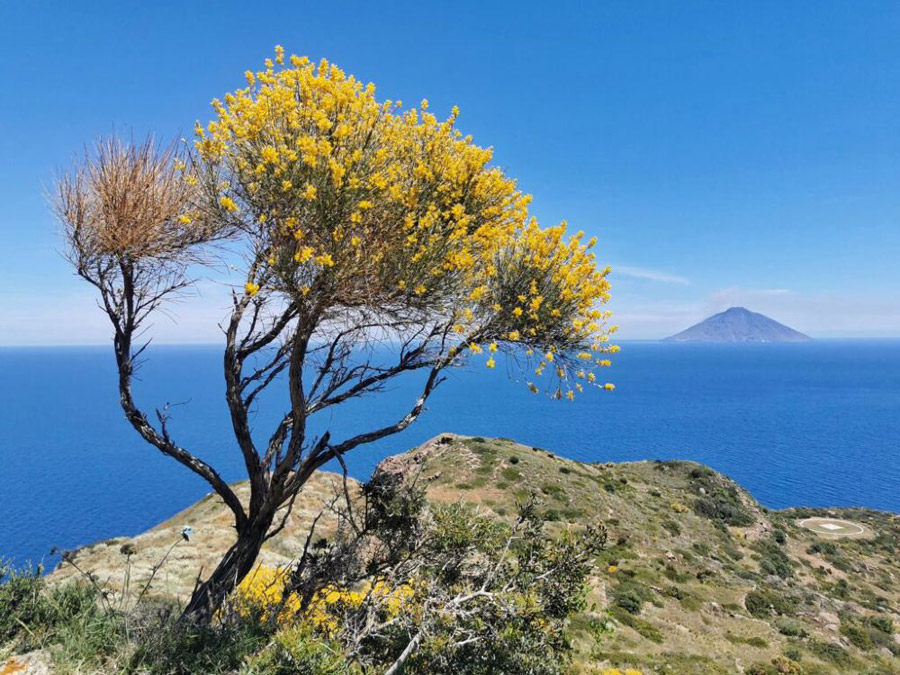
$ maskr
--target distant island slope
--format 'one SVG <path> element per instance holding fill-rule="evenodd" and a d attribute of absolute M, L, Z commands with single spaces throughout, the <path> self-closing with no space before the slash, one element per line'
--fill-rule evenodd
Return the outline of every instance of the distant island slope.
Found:
<path fill-rule="evenodd" d="M 810 337 L 761 314 L 750 311 L 742 307 L 732 307 L 725 311 L 714 315 L 687 329 L 665 339 L 665 341 L 680 342 L 713 342 L 728 343 L 751 342 L 800 342 L 811 341 Z"/>

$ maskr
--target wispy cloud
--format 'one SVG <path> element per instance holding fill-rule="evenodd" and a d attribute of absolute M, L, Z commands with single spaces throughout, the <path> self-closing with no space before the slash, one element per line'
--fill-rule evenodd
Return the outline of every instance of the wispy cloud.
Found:
<path fill-rule="evenodd" d="M 709 297 L 708 302 L 715 304 L 738 304 L 749 302 L 758 301 L 762 299 L 789 296 L 793 294 L 792 290 L 780 288 L 768 289 L 756 289 L 733 286 L 713 292 Z"/>
<path fill-rule="evenodd" d="M 667 284 L 690 285 L 691 281 L 682 276 L 668 273 L 663 271 L 653 269 L 624 265 L 614 265 L 612 274 L 633 278 L 649 280 Z"/>

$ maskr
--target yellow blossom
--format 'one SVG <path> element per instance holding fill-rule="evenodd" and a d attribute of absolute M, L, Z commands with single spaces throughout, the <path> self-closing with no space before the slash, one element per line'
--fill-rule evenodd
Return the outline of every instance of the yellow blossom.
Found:
<path fill-rule="evenodd" d="M 315 252 L 313 248 L 309 247 L 304 247 L 295 254 L 294 258 L 295 262 L 300 264 L 304 263 L 313 258 Z"/>
<path fill-rule="evenodd" d="M 241 196 L 240 217 L 258 233 L 264 257 L 269 259 L 277 288 L 289 294 L 328 293 L 325 303 L 379 312 L 385 302 L 410 301 L 413 289 L 418 307 L 449 323 L 464 342 L 479 340 L 493 353 L 499 342 L 518 343 L 529 358 L 536 344 L 546 356 L 534 371 L 539 374 L 555 359 L 552 372 L 562 381 L 582 378 L 594 383 L 593 369 L 609 364 L 605 356 L 619 350 L 609 343 L 608 313 L 600 307 L 609 299 L 608 268 L 598 266 L 589 240 L 580 232 L 568 235 L 565 223 L 543 228 L 529 213 L 530 198 L 493 161 L 492 149 L 477 146 L 456 128 L 457 110 L 441 121 L 429 109 L 427 102 L 409 112 L 376 98 L 374 88 L 324 60 L 316 64 L 305 57 L 289 56 L 279 46 L 261 71 L 246 73 L 247 85 L 213 102 L 214 120 L 195 128 L 200 189 L 214 189 L 207 176 L 220 180 L 215 197 L 226 211 L 237 212 L 236 194 Z M 569 396 L 566 389 L 548 388 L 552 396 Z M 576 355 L 583 363 L 574 368 L 568 354 Z M 317 283 L 319 275 L 328 275 L 328 283 Z"/>

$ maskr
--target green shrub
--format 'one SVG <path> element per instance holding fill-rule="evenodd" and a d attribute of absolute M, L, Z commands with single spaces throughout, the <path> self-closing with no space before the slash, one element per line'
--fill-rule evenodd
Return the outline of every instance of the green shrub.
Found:
<path fill-rule="evenodd" d="M 844 648 L 837 643 L 815 640 L 811 640 L 806 644 L 812 654 L 821 659 L 839 665 L 848 665 L 852 663 L 852 660 Z"/>
<path fill-rule="evenodd" d="M 611 592 L 612 598 L 615 605 L 630 614 L 636 615 L 640 613 L 645 602 L 649 601 L 651 596 L 650 590 L 640 582 L 630 580 L 619 583 Z"/>
<path fill-rule="evenodd" d="M 3 564 L 0 568 L 0 645 L 17 639 L 22 631 L 22 626 L 37 626 L 46 623 L 50 618 L 50 610 L 42 593 L 44 582 L 39 571 L 17 570 Z"/>
<path fill-rule="evenodd" d="M 773 590 L 766 588 L 750 590 L 745 598 L 745 607 L 752 617 L 764 619 L 774 614 L 790 616 L 794 614 L 799 603 L 797 599 L 777 589 Z"/>
<path fill-rule="evenodd" d="M 739 503 L 735 504 L 728 500 L 718 500 L 706 497 L 695 499 L 694 506 L 694 512 L 701 516 L 714 521 L 722 521 L 728 525 L 739 526 L 746 526 L 753 523 L 753 519 Z"/>
<path fill-rule="evenodd" d="M 780 634 L 785 635 L 785 636 L 803 638 L 808 636 L 808 634 L 804 627 L 800 622 L 786 618 L 780 617 L 773 623 Z"/>
<path fill-rule="evenodd" d="M 851 644 L 864 651 L 871 650 L 875 646 L 873 641 L 864 628 L 854 621 L 842 619 L 840 627 L 841 634 L 845 636 Z"/>
<path fill-rule="evenodd" d="M 516 483 L 522 478 L 522 474 L 516 469 L 512 467 L 505 467 L 499 472 L 502 478 L 511 483 Z"/>
<path fill-rule="evenodd" d="M 344 657 L 340 645 L 333 645 L 311 634 L 310 630 L 300 627 L 293 627 L 277 633 L 269 644 L 260 652 L 250 658 L 244 671 L 244 675 L 341 675 L 359 672 Z"/>
<path fill-rule="evenodd" d="M 52 586 L 47 585 L 41 569 L 14 570 L 9 566 L 1 566 L 0 571 L 0 645 L 10 644 L 18 651 L 22 652 L 43 648 L 51 644 L 59 645 L 63 649 L 53 650 L 54 659 L 58 661 L 74 660 L 80 663 L 92 664 L 110 653 L 123 637 L 123 618 L 104 604 L 99 589 L 88 582 L 73 582 Z"/>
<path fill-rule="evenodd" d="M 751 665 L 744 671 L 745 675 L 799 675 L 803 672 L 800 664 L 793 660 L 785 657 L 779 656 L 774 659 L 769 663 L 758 662 Z"/>
<path fill-rule="evenodd" d="M 681 534 L 681 528 L 678 523 L 670 519 L 666 519 L 661 522 L 662 527 L 666 530 L 673 536 L 677 536 Z"/>
<path fill-rule="evenodd" d="M 745 507 L 737 489 L 709 470 L 704 468 L 695 468 L 690 472 L 691 484 L 692 489 L 698 496 L 694 503 L 694 511 L 699 515 L 715 522 L 721 522 L 734 526 L 750 526 L 754 521 L 753 514 Z"/>
<path fill-rule="evenodd" d="M 269 641 L 273 626 L 255 616 L 242 617 L 238 615 L 228 616 L 221 625 L 205 627 L 178 620 L 178 614 L 175 608 L 163 608 L 132 629 L 131 633 L 135 648 L 125 671 L 145 675 L 214 675 L 232 673 L 241 667 L 250 655 L 260 651 Z"/>
<path fill-rule="evenodd" d="M 568 497 L 562 487 L 558 485 L 550 483 L 546 483 L 539 486 L 542 493 L 551 497 L 557 501 L 564 502 L 568 502 Z"/>
<path fill-rule="evenodd" d="M 892 618 L 888 616 L 875 616 L 868 619 L 871 626 L 877 630 L 888 635 L 892 635 L 895 631 L 895 627 Z"/>
<path fill-rule="evenodd" d="M 741 644 L 761 649 L 768 647 L 768 642 L 763 638 L 759 636 L 752 636 L 748 637 L 736 635 L 729 632 L 725 634 L 726 641 L 727 640 L 733 644 Z"/>
<path fill-rule="evenodd" d="M 834 555 L 837 551 L 837 547 L 833 542 L 827 541 L 816 541 L 805 550 L 809 554 L 823 554 Z"/>
<path fill-rule="evenodd" d="M 774 575 L 787 579 L 793 575 L 793 563 L 775 539 L 771 538 L 766 540 L 760 540 L 754 544 L 754 548 L 760 555 L 759 565 L 762 572 L 767 574 Z"/>
<path fill-rule="evenodd" d="M 664 642 L 664 637 L 660 630 L 654 625 L 621 608 L 616 608 L 613 612 L 613 616 L 621 623 L 631 628 L 643 637 L 655 643 L 660 644 Z"/>

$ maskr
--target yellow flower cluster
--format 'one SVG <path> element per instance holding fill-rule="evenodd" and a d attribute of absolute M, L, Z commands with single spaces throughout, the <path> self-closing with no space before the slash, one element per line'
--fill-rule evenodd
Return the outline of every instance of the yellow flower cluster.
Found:
<path fill-rule="evenodd" d="M 531 365 L 539 376 L 550 362 L 558 380 L 554 396 L 573 398 L 585 383 L 598 384 L 591 369 L 610 365 L 606 355 L 618 349 L 608 343 L 607 313 L 597 308 L 609 299 L 608 268 L 598 270 L 592 249 L 595 240 L 584 242 L 582 233 L 567 238 L 565 224 L 543 230 L 528 214 L 530 199 L 498 168 L 490 166 L 493 151 L 476 145 L 456 128 L 457 109 L 443 122 L 428 110 L 427 101 L 406 112 L 398 102 L 376 100 L 374 84 L 364 84 L 323 59 L 316 65 L 304 57 L 290 56 L 288 60 L 280 46 L 263 71 L 246 73 L 247 86 L 212 102 L 217 117 L 205 127 L 197 123 L 197 145 L 210 204 L 222 217 L 250 234 L 262 258 L 256 276 L 248 281 L 247 293 L 280 292 L 299 302 L 339 312 L 343 307 L 398 308 L 419 311 L 423 317 L 443 316 L 453 324 L 460 344 L 493 345 L 486 366 L 497 366 L 498 351 L 546 354 Z"/>
<path fill-rule="evenodd" d="M 643 675 L 641 671 L 629 668 L 624 671 L 617 668 L 609 668 L 601 670 L 601 675 Z"/>
<path fill-rule="evenodd" d="M 300 605 L 299 598 L 294 594 L 284 599 L 284 594 L 288 571 L 284 569 L 265 566 L 260 565 L 244 578 L 236 590 L 229 607 L 239 615 L 245 617 L 260 613 L 264 614 L 278 610 L 276 620 L 280 623 L 286 623 L 298 612 Z"/>
<path fill-rule="evenodd" d="M 397 617 L 404 609 L 409 610 L 411 600 L 415 593 L 413 588 L 407 584 L 393 589 L 380 581 L 375 583 L 365 582 L 358 590 L 342 589 L 334 587 L 323 589 L 315 595 L 303 617 L 316 630 L 327 636 L 332 637 L 337 633 L 340 627 L 340 612 L 358 608 L 367 600 L 377 603 L 384 614 L 381 620 L 388 620 Z"/>
<path fill-rule="evenodd" d="M 327 636 L 334 636 L 340 628 L 340 613 L 358 608 L 367 600 L 377 603 L 384 615 L 385 620 L 396 617 L 404 608 L 408 609 L 415 592 L 412 586 L 408 585 L 392 588 L 382 582 L 366 582 L 356 589 L 330 587 L 317 592 L 303 614 L 299 615 L 300 601 L 296 594 L 284 595 L 288 570 L 260 565 L 239 584 L 229 608 L 244 618 L 256 614 L 266 614 L 277 612 L 275 618 L 278 623 L 284 625 L 296 620 L 304 621 L 315 630 Z"/>

